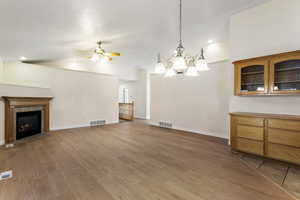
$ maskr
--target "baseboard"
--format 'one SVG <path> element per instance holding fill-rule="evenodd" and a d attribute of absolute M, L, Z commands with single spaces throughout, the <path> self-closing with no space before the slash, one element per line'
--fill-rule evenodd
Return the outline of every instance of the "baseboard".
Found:
<path fill-rule="evenodd" d="M 72 129 L 81 128 L 90 127 L 90 124 L 84 124 L 80 125 L 69 126 L 61 127 L 56 127 L 50 128 L 50 131 L 57 131 L 61 130 Z M 104 125 L 108 125 L 115 124 L 119 123 L 119 120 L 115 121 L 108 122 Z"/>
<path fill-rule="evenodd" d="M 134 118 L 139 119 L 146 120 L 146 118 L 144 117 L 138 116 L 134 116 Z"/>
<path fill-rule="evenodd" d="M 50 131 L 56 131 L 69 129 L 82 128 L 91 126 L 88 124 L 84 124 L 86 125 L 82 125 L 70 126 L 60 127 L 56 127 L 50 128 Z"/>
<path fill-rule="evenodd" d="M 0 140 L 0 146 L 5 144 L 5 141 L 4 140 Z"/>
<path fill-rule="evenodd" d="M 172 128 L 172 129 L 177 130 L 189 132 L 198 134 L 203 135 L 216 137 L 228 140 L 230 138 L 223 135 L 225 134 L 219 134 L 206 131 L 198 130 L 196 130 L 185 128 L 175 126 L 173 127 Z M 160 126 L 156 123 L 150 122 L 149 125 L 155 126 L 159 127 Z"/>

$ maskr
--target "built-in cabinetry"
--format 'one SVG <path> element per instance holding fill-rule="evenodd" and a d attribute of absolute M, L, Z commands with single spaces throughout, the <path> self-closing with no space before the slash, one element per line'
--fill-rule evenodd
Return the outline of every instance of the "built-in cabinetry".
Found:
<path fill-rule="evenodd" d="M 294 51 L 296 52 L 291 52 L 256 58 L 238 61 L 234 62 L 235 68 L 235 95 L 239 96 L 246 95 L 291 95 L 300 94 L 300 51 Z"/>
<path fill-rule="evenodd" d="M 294 163 L 300 165 L 300 116 L 280 115 L 266 114 L 244 113 L 231 113 L 231 145 L 232 149 L 240 151 L 254 154 L 271 158 Z"/>

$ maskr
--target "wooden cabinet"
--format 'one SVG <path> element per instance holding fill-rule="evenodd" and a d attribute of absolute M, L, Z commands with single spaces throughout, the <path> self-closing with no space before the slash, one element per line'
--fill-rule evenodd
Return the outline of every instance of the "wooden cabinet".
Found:
<path fill-rule="evenodd" d="M 300 116 L 280 115 L 265 114 L 245 113 L 231 113 L 231 145 L 232 149 L 244 152 L 258 155 L 293 163 L 300 165 Z"/>
<path fill-rule="evenodd" d="M 130 103 L 119 103 L 119 119 L 123 120 L 127 120 L 132 121 L 134 118 L 134 102 Z"/>
<path fill-rule="evenodd" d="M 283 56 L 278 56 L 271 59 L 270 64 L 270 93 L 275 94 L 295 94 L 300 93 L 300 53 L 298 54 L 294 54 Z"/>
<path fill-rule="evenodd" d="M 234 91 L 235 95 L 239 96 L 246 95 L 291 95 L 300 94 L 300 51 L 294 51 L 296 52 L 291 52 L 256 58 L 238 61 L 234 62 L 235 68 L 235 84 Z"/>
<path fill-rule="evenodd" d="M 235 90 L 235 93 L 238 95 L 264 94 L 268 93 L 268 77 L 269 71 L 268 62 L 264 60 L 260 60 L 258 59 L 251 61 L 243 62 L 236 64 L 236 76 L 237 82 Z"/>

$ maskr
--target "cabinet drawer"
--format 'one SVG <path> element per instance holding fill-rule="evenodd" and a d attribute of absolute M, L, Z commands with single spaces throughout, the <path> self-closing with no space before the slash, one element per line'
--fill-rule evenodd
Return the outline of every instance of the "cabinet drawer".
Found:
<path fill-rule="evenodd" d="M 273 128 L 284 129 L 289 130 L 300 131 L 300 121 L 285 120 L 273 119 L 269 119 L 268 122 L 268 127 Z"/>
<path fill-rule="evenodd" d="M 269 129 L 268 132 L 268 142 L 279 144 L 287 145 L 291 146 L 298 147 L 300 148 L 300 132 L 290 131 L 283 130 L 279 129 Z"/>
<path fill-rule="evenodd" d="M 259 118 L 245 117 L 236 117 L 236 123 L 239 124 L 245 125 L 256 126 L 262 126 L 260 127 L 264 126 L 264 120 L 263 118 Z"/>
<path fill-rule="evenodd" d="M 264 128 L 262 127 L 257 127 L 241 125 L 237 125 L 236 133 L 237 137 L 239 137 L 251 139 L 256 140 L 263 141 L 264 137 Z"/>
<path fill-rule="evenodd" d="M 251 140 L 240 138 L 235 138 L 235 146 L 236 150 L 239 150 L 244 152 L 251 153 L 259 155 L 263 155 L 264 153 L 264 147 L 263 142 Z"/>
<path fill-rule="evenodd" d="M 295 148 L 282 145 L 276 144 L 268 144 L 267 152 L 267 156 L 275 159 L 279 159 L 285 161 L 292 162 L 290 163 L 300 164 L 300 148 Z"/>

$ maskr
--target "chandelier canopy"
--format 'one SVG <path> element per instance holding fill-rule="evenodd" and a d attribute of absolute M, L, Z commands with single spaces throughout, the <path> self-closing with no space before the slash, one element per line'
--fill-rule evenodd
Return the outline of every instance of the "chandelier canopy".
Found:
<path fill-rule="evenodd" d="M 197 76 L 199 72 L 203 71 L 207 71 L 210 69 L 209 68 L 204 56 L 204 51 L 202 47 L 201 51 L 201 55 L 189 56 L 185 53 L 185 48 L 183 47 L 182 34 L 182 0 L 178 0 L 180 1 L 180 6 L 179 4 L 180 9 L 179 16 L 179 42 L 178 46 L 174 52 L 174 55 L 162 61 L 160 54 L 158 54 L 158 58 L 157 63 L 155 67 L 155 73 L 160 74 L 164 74 L 166 78 L 167 77 L 171 77 L 176 75 L 177 74 L 183 74 L 187 76 Z"/>

